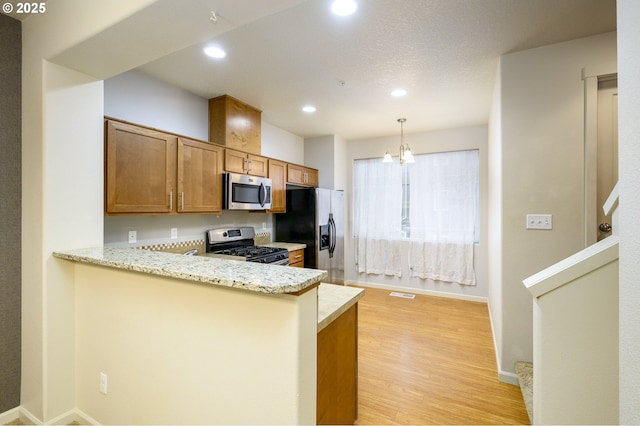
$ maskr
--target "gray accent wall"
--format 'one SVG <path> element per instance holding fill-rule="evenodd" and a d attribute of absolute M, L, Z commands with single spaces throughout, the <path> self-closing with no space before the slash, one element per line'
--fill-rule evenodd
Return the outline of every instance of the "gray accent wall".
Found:
<path fill-rule="evenodd" d="M 21 52 L 22 48 L 21 29 L 21 22 L 0 13 L 0 99 L 0 176 L 0 282 L 0 414 L 20 405 L 21 349 Z"/>

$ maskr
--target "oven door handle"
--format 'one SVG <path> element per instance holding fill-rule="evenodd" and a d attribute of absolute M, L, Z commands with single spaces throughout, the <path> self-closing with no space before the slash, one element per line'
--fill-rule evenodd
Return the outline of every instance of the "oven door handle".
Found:
<path fill-rule="evenodd" d="M 258 200 L 261 207 L 264 207 L 267 197 L 267 192 L 266 187 L 262 181 L 260 184 L 259 194 L 259 198 Z"/>

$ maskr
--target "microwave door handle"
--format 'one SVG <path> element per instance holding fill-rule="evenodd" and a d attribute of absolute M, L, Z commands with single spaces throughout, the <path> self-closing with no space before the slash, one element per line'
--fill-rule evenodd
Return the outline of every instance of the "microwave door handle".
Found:
<path fill-rule="evenodd" d="M 264 206 L 266 202 L 266 188 L 263 182 L 261 182 L 260 185 L 259 196 L 259 200 L 258 200 L 261 207 L 265 207 Z"/>

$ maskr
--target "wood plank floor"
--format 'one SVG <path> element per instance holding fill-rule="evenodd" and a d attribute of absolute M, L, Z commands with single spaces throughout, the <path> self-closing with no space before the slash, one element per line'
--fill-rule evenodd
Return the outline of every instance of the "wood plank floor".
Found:
<path fill-rule="evenodd" d="M 358 424 L 530 424 L 519 387 L 499 382 L 487 304 L 420 295 L 407 299 L 389 296 L 390 290 L 365 288 L 365 296 L 359 301 L 358 330 Z"/>

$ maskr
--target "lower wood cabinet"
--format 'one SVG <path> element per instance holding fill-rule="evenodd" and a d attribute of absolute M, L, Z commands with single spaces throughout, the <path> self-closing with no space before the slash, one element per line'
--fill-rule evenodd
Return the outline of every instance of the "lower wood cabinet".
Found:
<path fill-rule="evenodd" d="M 299 267 L 304 268 L 304 249 L 300 249 L 298 250 L 290 251 L 289 254 L 289 266 L 295 267 Z"/>
<path fill-rule="evenodd" d="M 357 303 L 350 308 L 317 334 L 317 424 L 353 424 L 357 417 Z"/>

